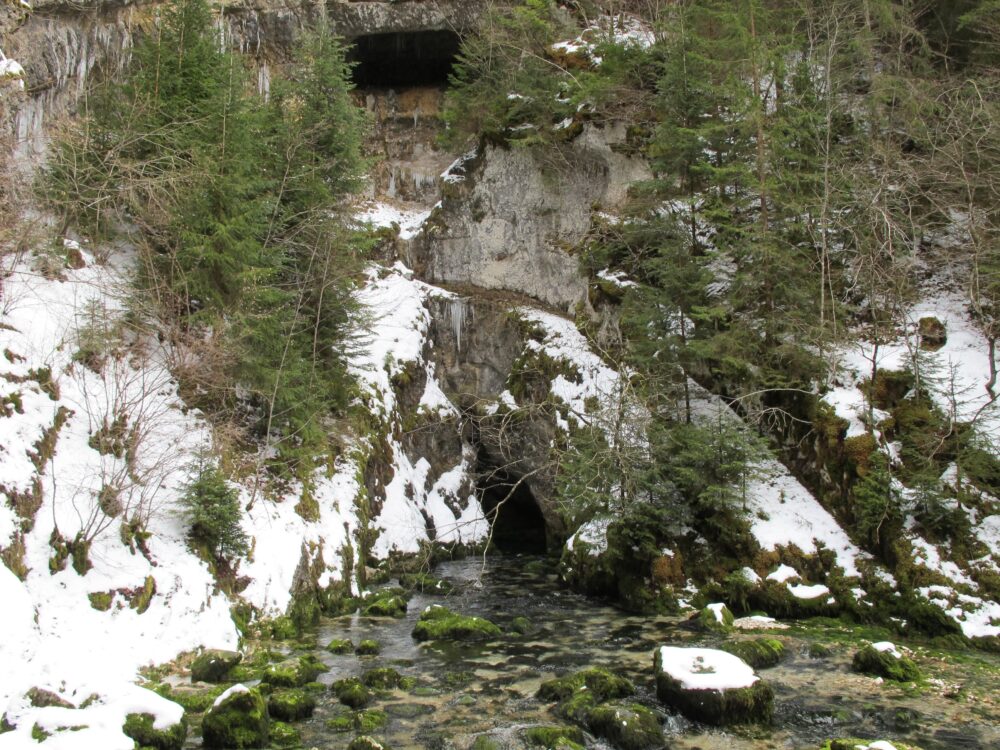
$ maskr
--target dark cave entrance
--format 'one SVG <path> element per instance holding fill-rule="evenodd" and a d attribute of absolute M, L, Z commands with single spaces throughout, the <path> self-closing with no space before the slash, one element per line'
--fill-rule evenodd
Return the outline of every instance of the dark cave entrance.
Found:
<path fill-rule="evenodd" d="M 348 61 L 355 63 L 352 76 L 357 88 L 402 88 L 428 86 L 446 86 L 460 45 L 460 38 L 455 32 L 448 30 L 372 34 L 360 36 L 353 40 L 353 46 L 348 54 Z"/>
<path fill-rule="evenodd" d="M 519 554 L 545 554 L 547 550 L 547 537 L 545 520 L 527 482 L 498 469 L 487 469 L 480 480 L 479 485 L 483 510 L 492 527 L 492 542 L 501 552 Z"/>

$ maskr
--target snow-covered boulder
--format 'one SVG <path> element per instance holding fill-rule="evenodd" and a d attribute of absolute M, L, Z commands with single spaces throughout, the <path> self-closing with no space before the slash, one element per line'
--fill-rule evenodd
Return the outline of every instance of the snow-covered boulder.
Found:
<path fill-rule="evenodd" d="M 756 722 L 769 723 L 773 710 L 773 690 L 756 675 L 751 667 L 735 655 L 714 649 L 662 646 L 654 653 L 654 665 L 657 694 L 661 701 L 692 719 L 715 725 Z"/>

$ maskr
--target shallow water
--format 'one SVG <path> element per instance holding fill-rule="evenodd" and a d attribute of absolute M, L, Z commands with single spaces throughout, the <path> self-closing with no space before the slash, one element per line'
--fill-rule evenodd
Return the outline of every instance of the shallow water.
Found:
<path fill-rule="evenodd" d="M 387 665 L 416 680 L 416 688 L 383 693 L 367 707 L 384 710 L 389 717 L 386 727 L 370 733 L 395 748 L 469 748 L 479 734 L 487 734 L 503 748 L 525 747 L 518 732 L 529 725 L 561 723 L 534 695 L 541 681 L 589 666 L 606 666 L 629 676 L 639 689 L 638 701 L 661 713 L 669 747 L 707 750 L 817 747 L 831 737 L 856 736 L 909 742 L 927 750 L 1000 747 L 1000 730 L 994 705 L 974 707 L 929 689 L 914 695 L 848 671 L 851 649 L 845 646 L 823 661 L 809 658 L 808 645 L 813 636 L 807 632 L 773 633 L 787 643 L 788 655 L 780 666 L 760 672 L 774 686 L 776 697 L 774 726 L 734 732 L 707 728 L 667 713 L 656 700 L 652 675 L 652 652 L 657 645 L 673 642 L 716 645 L 718 638 L 683 627 L 679 618 L 630 616 L 605 604 L 560 588 L 554 575 L 538 571 L 539 557 L 508 557 L 457 561 L 441 564 L 433 573 L 457 585 L 455 594 L 445 597 L 416 594 L 404 619 L 371 618 L 354 615 L 324 621 L 318 630 L 316 655 L 332 668 L 320 678 L 326 683 Z M 435 602 L 461 613 L 489 618 L 507 632 L 514 617 L 527 617 L 537 629 L 528 636 L 508 636 L 486 644 L 418 643 L 410 635 L 420 611 Z M 338 733 L 327 727 L 326 721 L 347 711 L 331 693 L 323 697 L 314 717 L 298 725 L 305 746 L 332 750 L 346 747 L 356 733 Z M 383 648 L 378 656 L 332 655 L 323 647 L 334 638 L 376 639 Z M 604 743 L 588 736 L 588 748 L 607 748 Z"/>

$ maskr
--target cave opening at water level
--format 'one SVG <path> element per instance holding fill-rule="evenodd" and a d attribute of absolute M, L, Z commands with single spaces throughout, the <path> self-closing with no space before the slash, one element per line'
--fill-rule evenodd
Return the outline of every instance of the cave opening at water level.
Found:
<path fill-rule="evenodd" d="M 501 470 L 490 470 L 485 472 L 479 484 L 483 510 L 491 526 L 493 545 L 502 552 L 517 554 L 544 554 L 547 550 L 546 526 L 542 513 L 526 481 L 521 481 Z"/>
<path fill-rule="evenodd" d="M 448 30 L 429 30 L 414 32 L 384 33 L 363 35 L 355 38 L 347 59 L 354 64 L 352 75 L 354 83 L 360 88 L 401 88 L 427 86 L 446 86 L 460 45 L 460 38 L 455 32 Z"/>

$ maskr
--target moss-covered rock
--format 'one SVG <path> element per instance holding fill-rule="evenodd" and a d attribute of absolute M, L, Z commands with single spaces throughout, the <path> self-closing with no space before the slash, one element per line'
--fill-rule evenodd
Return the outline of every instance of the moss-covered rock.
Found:
<path fill-rule="evenodd" d="M 922 674 L 917 664 L 901 653 L 891 643 L 883 642 L 865 646 L 855 653 L 852 663 L 852 667 L 854 671 L 900 682 L 918 681 L 922 678 Z"/>
<path fill-rule="evenodd" d="M 414 628 L 412 634 L 414 638 L 421 641 L 432 640 L 450 640 L 473 641 L 488 640 L 502 635 L 500 629 L 493 623 L 483 618 L 460 615 L 444 607 L 432 606 L 424 610 Z"/>
<path fill-rule="evenodd" d="M 140 747 L 158 750 L 181 750 L 187 735 L 187 723 L 183 717 L 180 722 L 162 730 L 154 728 L 155 717 L 148 713 L 129 713 L 126 717 L 122 730 L 124 734 L 137 742 Z"/>
<path fill-rule="evenodd" d="M 352 708 L 360 708 L 366 705 L 370 702 L 372 696 L 367 687 L 356 678 L 352 677 L 339 680 L 333 683 L 331 687 L 332 690 L 340 702 Z"/>
<path fill-rule="evenodd" d="M 760 639 L 744 640 L 725 643 L 719 648 L 738 657 L 755 669 L 772 667 L 778 664 L 784 655 L 785 649 L 781 641 L 771 638 L 758 638 Z"/>
<path fill-rule="evenodd" d="M 298 731 L 291 725 L 281 721 L 274 721 L 271 726 L 271 734 L 270 738 L 271 746 L 275 748 L 299 748 L 302 744 Z"/>
<path fill-rule="evenodd" d="M 592 733 L 605 739 L 621 750 L 645 750 L 662 747 L 664 743 L 663 733 L 659 719 L 650 709 L 636 703 L 616 703 L 597 706 L 588 714 L 587 725 Z"/>
<path fill-rule="evenodd" d="M 654 667 L 657 695 L 664 704 L 692 719 L 715 725 L 747 723 L 770 723 L 773 713 L 773 689 L 754 675 L 752 669 L 738 658 L 725 652 L 709 649 L 664 648 L 655 650 Z"/>
<path fill-rule="evenodd" d="M 519 615 L 512 620 L 509 628 L 510 632 L 520 635 L 526 635 L 535 632 L 538 628 L 527 618 Z"/>
<path fill-rule="evenodd" d="M 191 664 L 191 681 L 214 683 L 224 682 L 233 667 L 240 663 L 242 656 L 241 652 L 214 649 L 210 649 L 197 656 Z"/>
<path fill-rule="evenodd" d="M 575 750 L 583 747 L 584 739 L 582 731 L 578 727 L 549 725 L 550 726 L 539 726 L 528 728 L 524 733 L 524 740 L 532 746 L 539 746 L 551 750 Z"/>
<path fill-rule="evenodd" d="M 259 690 L 245 688 L 240 684 L 227 691 L 227 695 L 205 715 L 202 724 L 203 745 L 207 748 L 263 748 L 268 746 L 270 731 L 270 725 L 265 701 Z"/>
<path fill-rule="evenodd" d="M 268 698 L 268 710 L 271 717 L 286 722 L 292 722 L 307 718 L 312 715 L 316 707 L 316 698 L 310 693 L 301 689 L 288 689 L 274 691 Z"/>
<path fill-rule="evenodd" d="M 356 712 L 353 717 L 355 730 L 364 733 L 369 733 L 377 730 L 385 726 L 388 721 L 388 717 L 385 711 L 375 709 Z"/>
<path fill-rule="evenodd" d="M 359 655 L 376 655 L 380 653 L 381 648 L 378 641 L 371 639 L 364 639 L 360 641 L 355 649 L 355 653 Z"/>
<path fill-rule="evenodd" d="M 400 586 L 409 591 L 414 591 L 426 594 L 435 595 L 446 595 L 454 592 L 454 587 L 450 582 L 436 578 L 426 573 L 410 573 L 400 575 L 399 580 Z"/>
<path fill-rule="evenodd" d="M 365 671 L 361 678 L 362 683 L 368 687 L 377 690 L 389 690 L 399 687 L 403 679 L 399 672 L 393 668 L 389 667 L 382 667 Z"/>
<path fill-rule="evenodd" d="M 294 659 L 289 659 L 269 666 L 265 669 L 261 679 L 265 683 L 277 687 L 300 687 L 306 683 L 314 681 L 317 677 L 328 669 L 324 664 L 313 656 L 307 654 Z"/>
<path fill-rule="evenodd" d="M 199 689 L 195 687 L 180 686 L 172 687 L 166 684 L 155 687 L 155 692 L 168 699 L 182 706 L 187 714 L 201 713 L 209 709 L 217 698 L 226 690 L 225 686 L 220 685 L 209 688 Z"/>
<path fill-rule="evenodd" d="M 390 750 L 390 746 L 379 741 L 367 735 L 363 735 L 354 739 L 348 746 L 348 750 Z"/>
<path fill-rule="evenodd" d="M 282 615 L 272 620 L 267 624 L 272 638 L 279 640 L 290 640 L 298 636 L 298 630 L 294 621 L 290 616 Z"/>
<path fill-rule="evenodd" d="M 698 616 L 698 624 L 702 629 L 713 632 L 727 632 L 732 630 L 735 619 L 734 615 L 724 603 L 715 603 L 708 605 L 702 609 Z"/>
<path fill-rule="evenodd" d="M 588 695 L 598 703 L 614 699 L 629 697 L 634 694 L 635 688 L 629 680 L 602 668 L 590 668 L 567 676 L 543 682 L 537 692 L 537 698 L 547 702 L 555 702 L 564 701 L 572 697 L 576 692 L 585 687 Z"/>
<path fill-rule="evenodd" d="M 355 648 L 352 642 L 346 639 L 333 639 L 328 644 L 326 648 L 327 651 L 334 654 L 348 654 L 354 652 Z"/>
<path fill-rule="evenodd" d="M 363 599 L 362 606 L 362 613 L 367 616 L 400 618 L 405 616 L 407 609 L 407 596 L 403 589 L 398 588 L 380 590 Z"/>

